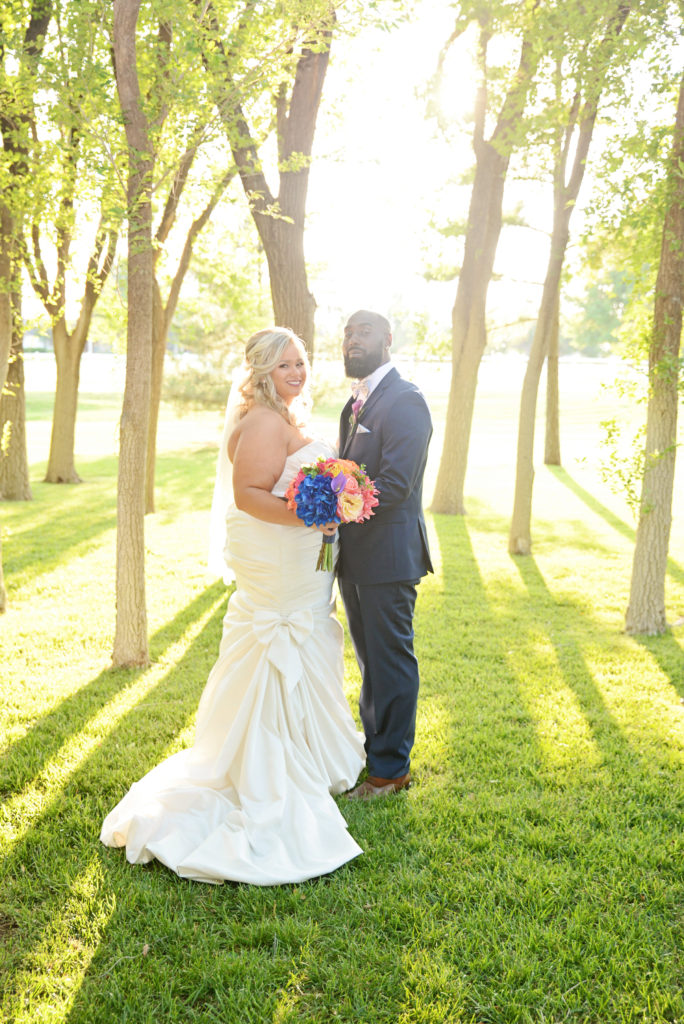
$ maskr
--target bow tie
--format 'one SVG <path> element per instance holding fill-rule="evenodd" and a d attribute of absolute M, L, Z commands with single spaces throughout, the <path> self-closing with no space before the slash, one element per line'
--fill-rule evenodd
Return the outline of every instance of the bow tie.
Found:
<path fill-rule="evenodd" d="M 359 402 L 363 405 L 369 394 L 369 387 L 367 381 L 363 380 L 353 382 L 351 389 L 354 402 Z"/>

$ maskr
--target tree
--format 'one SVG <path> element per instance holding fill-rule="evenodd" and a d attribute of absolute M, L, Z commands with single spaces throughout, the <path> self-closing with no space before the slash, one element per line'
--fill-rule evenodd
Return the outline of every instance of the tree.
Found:
<path fill-rule="evenodd" d="M 667 628 L 664 589 L 669 543 L 675 462 L 680 350 L 684 293 L 684 77 L 681 78 L 667 182 L 667 196 L 655 297 L 652 335 L 649 353 L 649 393 L 647 419 L 646 455 L 626 623 L 627 633 L 651 635 L 664 632 Z"/>
<path fill-rule="evenodd" d="M 145 588 L 144 505 L 145 487 L 145 457 L 140 455 L 146 451 L 151 386 L 154 256 L 152 245 L 152 196 L 154 157 L 150 123 L 143 107 L 138 70 L 136 37 L 141 0 L 114 0 L 113 47 L 116 83 L 125 125 L 128 153 L 127 198 L 128 236 L 128 309 L 126 375 L 120 427 L 120 449 L 117 495 L 116 622 L 113 656 L 114 666 L 144 665 L 149 661 Z M 165 46 L 170 36 L 169 25 L 159 24 L 159 39 Z M 164 119 L 161 105 L 157 117 Z"/>
<path fill-rule="evenodd" d="M 22 228 L 20 238 L 22 257 L 30 282 L 50 317 L 57 370 L 53 423 L 46 478 L 47 482 L 79 482 L 74 463 L 74 441 L 80 360 L 86 341 L 93 309 L 110 268 L 117 240 L 116 218 L 107 208 L 113 170 L 103 161 L 99 140 L 94 144 L 93 126 L 98 119 L 105 121 L 111 88 L 102 76 L 103 52 L 99 44 L 98 7 L 82 3 L 77 11 L 67 3 L 51 3 L 52 23 L 45 25 L 40 73 L 32 94 L 26 97 Z M 82 222 L 88 223 L 99 207 L 99 224 L 91 243 L 93 251 L 81 276 L 82 295 L 73 329 L 68 326 L 67 311 L 75 285 L 72 252 L 75 247 L 83 250 L 86 233 Z M 10 461 L 19 467 L 25 455 L 24 437 L 15 428 Z M 24 409 L 23 376 L 12 383 L 12 403 Z M 13 362 L 10 373 L 20 374 L 20 358 Z M 19 490 L 20 475 L 14 470 L 12 488 Z M 3 415 L 14 415 L 14 409 L 4 408 Z M 49 264 L 55 264 L 51 281 Z M 76 224 L 79 205 L 81 226 Z"/>
<path fill-rule="evenodd" d="M 0 204 L 0 394 L 3 391 L 9 362 L 12 334 L 12 322 L 11 289 L 14 276 L 12 254 L 8 244 L 13 236 L 13 228 L 9 211 L 4 204 Z M 4 613 L 7 605 L 7 596 L 4 580 L 2 556 L 2 537 L 0 532 L 0 613 Z"/>
<path fill-rule="evenodd" d="M 154 497 L 157 433 L 163 378 L 164 361 L 169 329 L 175 313 L 183 282 L 191 261 L 194 246 L 197 238 L 210 219 L 221 197 L 236 173 L 236 168 L 231 166 L 222 174 L 203 209 L 190 225 L 169 287 L 166 301 L 164 301 L 157 271 L 159 256 L 177 217 L 178 207 L 199 144 L 195 143 L 187 149 L 179 163 L 155 237 L 154 255 L 152 371 L 146 464 L 146 513 L 153 513 L 155 506 Z"/>
<path fill-rule="evenodd" d="M 451 44 L 461 35 L 468 21 L 474 19 L 478 27 L 477 61 L 479 77 L 474 116 L 473 145 L 476 162 L 466 230 L 464 253 L 452 315 L 452 375 L 447 408 L 444 443 L 432 505 L 434 512 L 464 514 L 464 487 L 478 370 L 486 344 L 486 298 L 501 228 L 504 184 L 512 152 L 519 139 L 520 122 L 537 66 L 540 46 L 538 37 L 539 0 L 529 4 L 515 6 L 512 12 L 500 11 L 494 3 L 475 5 L 471 12 L 464 12 L 440 59 L 441 65 Z M 488 50 L 496 29 L 503 27 L 519 36 L 519 57 L 517 66 L 511 74 L 497 115 L 490 110 L 491 70 L 488 65 Z M 489 139 L 485 138 L 487 123 L 494 116 L 496 121 Z"/>
<path fill-rule="evenodd" d="M 26 440 L 26 417 L 24 383 L 23 326 L 21 311 L 21 293 L 18 288 L 10 294 L 11 330 L 11 341 L 8 365 L 4 385 L 1 390 L 0 413 L 0 495 L 1 500 L 30 501 L 33 497 L 30 484 Z"/>
<path fill-rule="evenodd" d="M 36 69 L 39 64 L 52 11 L 51 0 L 32 0 L 26 25 L 13 9 L 0 11 L 0 89 L 0 135 L 2 142 L 0 169 L 0 395 L 4 393 L 21 305 L 21 293 L 19 247 L 20 219 L 24 201 L 23 190 L 27 174 L 26 158 L 27 134 Z M 0 536 L 0 612 L 5 611 L 7 599 L 2 566 L 2 544 Z M 0 441 L 0 459 L 8 428 L 3 425 Z M 16 40 L 16 52 L 10 53 L 9 39 Z"/>
<path fill-rule="evenodd" d="M 309 172 L 316 121 L 329 59 L 335 12 L 331 2 L 309 3 L 300 13 L 309 23 L 293 28 L 288 20 L 281 31 L 286 43 L 276 44 L 281 54 L 281 66 L 274 84 L 275 118 L 279 188 L 276 196 L 269 187 L 259 151 L 260 139 L 249 120 L 247 109 L 250 93 L 238 76 L 236 49 L 225 44 L 216 4 L 195 2 L 204 15 L 205 60 L 212 73 L 225 75 L 226 95 L 221 111 L 233 155 L 267 259 L 275 323 L 295 330 L 313 353 L 315 301 L 309 289 L 304 254 L 304 229 Z M 255 29 L 256 10 L 252 4 L 245 9 L 235 37 L 237 43 Z M 283 72 L 283 55 L 288 78 Z"/>
<path fill-rule="evenodd" d="M 569 239 L 569 225 L 584 175 L 600 99 L 610 62 L 630 9 L 628 0 L 620 0 L 613 9 L 588 10 L 590 36 L 580 32 L 568 41 L 574 58 L 581 54 L 573 99 L 567 107 L 565 123 L 559 122 L 553 134 L 554 162 L 553 184 L 554 208 L 549 259 L 538 316 L 523 384 L 520 403 L 514 507 L 509 535 L 509 551 L 513 554 L 529 554 L 531 550 L 531 513 L 534 472 L 533 459 L 537 394 L 541 370 L 545 359 L 550 355 L 553 361 L 551 402 L 555 404 L 556 416 L 551 428 L 557 441 L 557 400 L 558 325 L 562 268 Z M 557 57 L 555 70 L 556 92 L 560 93 L 563 70 L 563 58 Z M 575 27 L 577 15 L 574 11 L 571 24 Z M 569 154 L 574 153 L 568 175 Z M 559 458 L 559 450 L 548 454 Z"/>

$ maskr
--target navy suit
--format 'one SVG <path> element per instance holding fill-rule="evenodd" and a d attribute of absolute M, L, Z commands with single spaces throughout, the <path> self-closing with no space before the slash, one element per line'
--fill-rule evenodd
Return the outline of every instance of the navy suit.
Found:
<path fill-rule="evenodd" d="M 339 527 L 340 549 L 337 571 L 350 632 L 362 676 L 360 711 L 365 733 L 369 775 L 393 780 L 408 772 L 414 736 L 419 674 L 413 647 L 413 615 L 418 581 L 432 569 L 422 508 L 422 485 L 432 427 L 428 406 L 421 392 L 392 368 L 372 391 L 362 408 L 356 427 L 350 422 L 352 399 L 342 411 L 340 425 L 340 454 L 363 465 L 379 491 L 379 503 L 369 521 Z"/>

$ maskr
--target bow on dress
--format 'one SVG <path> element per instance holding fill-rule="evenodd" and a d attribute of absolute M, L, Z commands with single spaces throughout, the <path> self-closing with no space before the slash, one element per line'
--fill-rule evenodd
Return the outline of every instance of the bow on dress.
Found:
<path fill-rule="evenodd" d="M 285 616 L 275 611 L 262 609 L 255 611 L 253 619 L 254 630 L 258 640 L 266 649 L 266 658 L 283 677 L 289 694 L 293 690 L 302 677 L 304 669 L 298 648 L 313 631 L 314 622 L 312 609 L 298 609 Z"/>

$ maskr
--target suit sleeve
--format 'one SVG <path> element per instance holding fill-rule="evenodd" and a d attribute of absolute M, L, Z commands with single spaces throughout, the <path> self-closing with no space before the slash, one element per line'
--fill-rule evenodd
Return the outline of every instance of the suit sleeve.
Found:
<path fill-rule="evenodd" d="M 382 442 L 380 468 L 375 478 L 379 502 L 378 511 L 387 511 L 405 501 L 420 484 L 425 467 L 428 447 L 432 432 L 431 418 L 427 404 L 422 394 L 417 391 L 408 391 L 400 396 L 385 416 L 382 426 Z"/>

